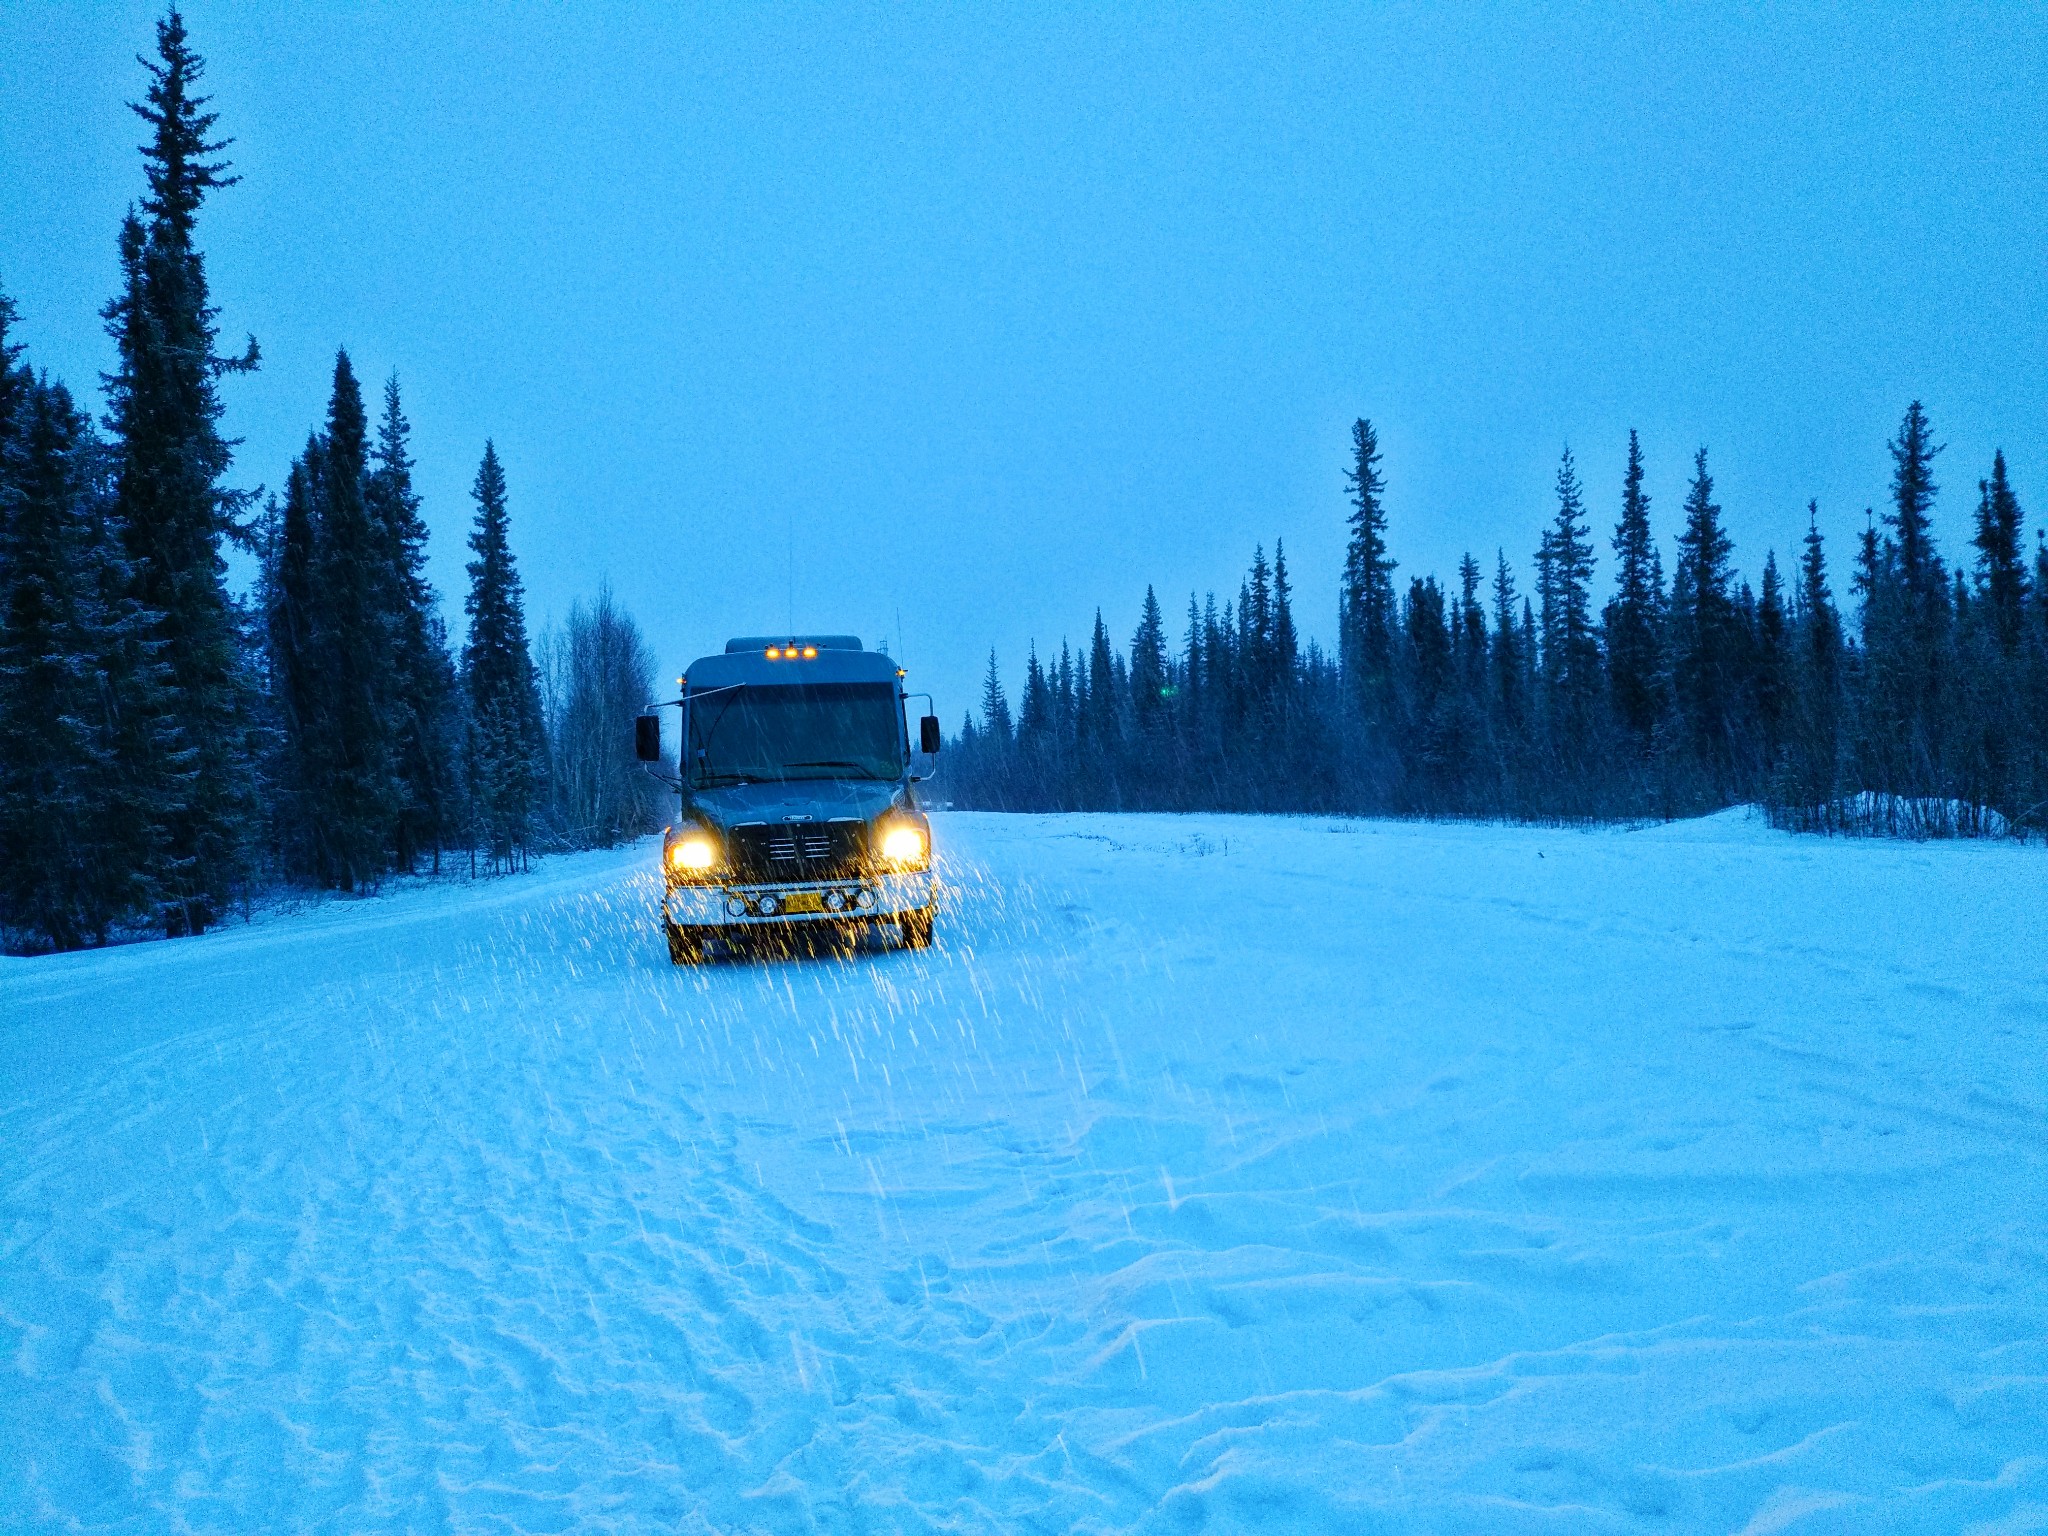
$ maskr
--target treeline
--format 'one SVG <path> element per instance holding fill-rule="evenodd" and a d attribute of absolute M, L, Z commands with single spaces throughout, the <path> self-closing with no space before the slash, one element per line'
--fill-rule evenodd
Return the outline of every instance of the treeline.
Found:
<path fill-rule="evenodd" d="M 257 344 L 223 357 L 194 224 L 206 194 L 232 183 L 197 83 L 204 68 L 175 9 L 160 24 L 142 116 L 147 193 L 119 227 L 122 287 L 102 313 L 117 352 L 98 423 L 64 386 L 24 364 L 12 304 L 0 293 L 0 935 L 11 949 L 78 948 L 146 927 L 172 935 L 201 932 L 258 889 L 283 880 L 350 891 L 460 855 L 466 868 L 513 866 L 538 847 L 604 844 L 646 829 L 657 810 L 652 783 L 636 771 L 620 723 L 651 696 L 654 663 L 632 622 L 604 591 L 543 641 L 535 667 L 510 540 L 505 475 L 489 442 L 476 476 L 465 639 L 454 649 L 425 569 L 427 540 L 398 382 L 387 381 L 375 434 L 349 357 L 338 354 L 327 415 L 266 505 L 226 484 L 232 446 L 220 432 L 219 380 L 258 366 Z M 255 555 L 259 577 L 245 600 L 226 581 L 228 542 Z"/>
<path fill-rule="evenodd" d="M 1893 467 L 1888 510 L 1871 516 L 1852 558 L 1853 624 L 1838 610 L 1815 506 L 1791 571 L 1767 553 L 1755 587 L 1737 572 L 1704 448 L 1697 455 L 1668 572 L 1652 527 L 1640 448 L 1632 432 L 1612 537 L 1613 595 L 1594 607 L 1595 536 L 1573 458 L 1565 451 L 1527 593 L 1503 551 L 1488 572 L 1468 554 L 1450 586 L 1424 575 L 1396 588 L 1376 435 L 1367 420 L 1354 424 L 1349 465 L 1350 513 L 1334 655 L 1299 635 L 1283 549 L 1257 553 L 1234 599 L 1193 598 L 1174 638 L 1150 588 L 1128 649 L 1114 647 L 1098 612 L 1086 653 L 1029 654 L 1015 710 L 991 653 L 978 717 L 965 720 L 950 770 L 955 803 L 994 808 L 1308 811 L 1561 820 L 1664 818 L 1760 801 L 1779 825 L 1805 830 L 1928 835 L 2038 835 L 2048 828 L 2048 545 L 2026 552 L 2022 513 L 2000 452 L 1979 482 L 1971 556 L 1951 569 L 1932 534 L 1937 443 L 1917 401 L 1889 446 Z"/>

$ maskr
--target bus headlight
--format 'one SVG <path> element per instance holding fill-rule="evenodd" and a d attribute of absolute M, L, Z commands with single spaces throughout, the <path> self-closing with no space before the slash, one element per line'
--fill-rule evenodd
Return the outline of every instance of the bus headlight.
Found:
<path fill-rule="evenodd" d="M 927 848 L 925 836 L 917 827 L 907 824 L 898 824 L 889 828 L 883 835 L 881 849 L 883 858 L 890 863 L 907 868 L 921 867 L 926 858 Z"/>
<path fill-rule="evenodd" d="M 668 853 L 668 860 L 671 870 L 679 874 L 700 874 L 714 868 L 718 861 L 717 847 L 706 835 L 694 834 L 671 844 Z"/>

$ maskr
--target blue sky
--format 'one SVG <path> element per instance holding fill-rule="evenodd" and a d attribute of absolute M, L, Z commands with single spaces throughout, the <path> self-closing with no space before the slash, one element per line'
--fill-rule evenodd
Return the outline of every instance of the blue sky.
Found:
<path fill-rule="evenodd" d="M 890 636 L 953 721 L 995 644 L 1014 689 L 1026 640 L 1082 639 L 1098 603 L 1123 641 L 1149 580 L 1175 615 L 1192 587 L 1232 592 L 1255 543 L 1285 538 L 1308 632 L 1332 635 L 1348 423 L 1369 414 L 1385 443 L 1393 549 L 1406 575 L 1505 547 L 1525 578 L 1562 444 L 1574 447 L 1602 541 L 1614 520 L 1627 429 L 1641 429 L 1666 557 L 1694 447 L 1708 445 L 1743 569 L 1794 548 L 1814 496 L 1839 565 L 1886 480 L 1885 440 L 1916 395 L 1946 442 L 1938 530 L 1962 556 L 1977 479 L 2003 445 L 2030 516 L 2048 513 L 2048 22 L 2039 6 L 1505 7 L 442 7 L 198 3 L 186 10 L 243 182 L 212 202 L 201 225 L 226 337 L 258 336 L 265 368 L 226 385 L 240 483 L 275 485 L 321 410 L 336 345 L 374 382 L 395 367 L 407 392 L 442 589 L 459 603 L 468 484 L 487 434 L 508 466 L 516 541 L 538 625 L 607 576 L 671 665 L 743 631 L 798 625 Z M 96 312 L 115 285 L 115 225 L 139 187 L 137 97 L 152 5 L 0 5 L 0 282 L 18 300 L 34 360 L 81 388 L 109 361 Z"/>

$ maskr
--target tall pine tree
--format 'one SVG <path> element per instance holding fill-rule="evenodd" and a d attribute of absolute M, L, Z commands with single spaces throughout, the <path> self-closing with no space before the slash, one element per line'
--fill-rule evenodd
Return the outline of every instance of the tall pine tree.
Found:
<path fill-rule="evenodd" d="M 1001 682 L 997 654 L 992 646 L 984 678 L 981 702 L 982 723 L 981 728 L 994 750 L 1005 750 L 1010 746 L 1014 732 L 1010 706 Z"/>
<path fill-rule="evenodd" d="M 510 550 L 506 481 L 493 444 L 487 441 L 472 492 L 478 508 L 469 545 L 475 557 L 467 566 L 471 586 L 464 604 L 470 625 L 462 656 L 462 678 L 468 700 L 470 794 L 482 846 L 493 865 L 508 866 L 523 860 L 530 847 L 540 784 L 539 764 L 545 746 L 539 696 L 523 612 L 523 588 Z"/>
<path fill-rule="evenodd" d="M 1523 654 L 1523 638 L 1517 629 L 1517 589 L 1513 574 L 1502 550 L 1497 549 L 1496 571 L 1493 583 L 1494 629 L 1491 652 L 1493 708 L 1503 738 L 1510 743 L 1523 740 L 1528 720 L 1528 697 L 1524 682 L 1528 660 Z"/>
<path fill-rule="evenodd" d="M 220 432 L 216 379 L 223 371 L 255 367 L 255 343 L 237 360 L 219 358 L 203 259 L 193 239 L 197 213 L 208 192 L 234 183 L 216 156 L 228 141 L 208 138 L 216 118 L 193 91 L 204 70 L 175 8 L 157 25 L 158 61 L 145 61 L 151 77 L 145 102 L 133 107 L 153 131 L 143 151 L 150 192 L 121 233 L 124 291 L 105 310 L 119 361 L 107 384 L 110 427 L 117 442 L 119 518 L 139 605 L 159 615 L 157 636 L 171 685 L 162 694 L 170 749 L 156 757 L 151 799 L 164 831 L 158 872 L 168 932 L 196 932 L 212 922 L 245 876 L 256 823 L 251 735 L 253 695 L 220 548 L 242 499 L 222 485 L 231 448 Z"/>
<path fill-rule="evenodd" d="M 337 353 L 325 437 L 315 554 L 318 673 L 324 703 L 321 738 L 313 744 L 313 759 L 319 766 L 317 808 L 325 830 L 322 879 L 346 892 L 376 881 L 387 866 L 389 843 L 400 800 L 391 767 L 396 708 L 393 684 L 396 616 L 387 607 L 391 585 L 390 552 L 385 530 L 374 525 L 364 497 L 368 472 L 368 422 L 361 391 L 346 352 Z"/>
<path fill-rule="evenodd" d="M 1604 684 L 1597 638 L 1591 620 L 1591 579 L 1595 558 L 1573 457 L 1568 446 L 1563 451 L 1556 480 L 1557 514 L 1542 539 L 1537 558 L 1539 599 L 1541 603 L 1541 673 L 1546 722 L 1552 756 L 1575 789 L 1589 768 L 1600 692 Z"/>
<path fill-rule="evenodd" d="M 320 749 L 330 729 L 320 656 L 324 620 L 320 614 L 316 547 L 319 487 L 323 475 L 324 449 L 316 433 L 288 472 L 285 497 L 271 534 L 265 583 L 269 700 L 274 730 L 274 749 L 268 775 L 273 846 L 283 874 L 290 878 L 317 878 L 331 863 L 322 808 Z"/>
<path fill-rule="evenodd" d="M 1291 692 L 1300 656 L 1300 639 L 1293 613 L 1293 589 L 1287 566 L 1283 541 L 1276 538 L 1272 580 L 1272 603 L 1270 637 L 1270 653 L 1273 669 L 1273 683 L 1277 691 Z"/>
<path fill-rule="evenodd" d="M 1721 507 L 1715 502 L 1705 447 L 1696 452 L 1694 476 L 1689 486 L 1671 597 L 1671 657 L 1674 703 L 1692 754 L 1710 789 L 1729 792 L 1734 769 L 1733 740 L 1740 678 L 1739 635 L 1731 563 L 1733 546 L 1721 523 Z"/>
<path fill-rule="evenodd" d="M 1148 584 L 1139 624 L 1132 641 L 1130 667 L 1131 708 L 1138 749 L 1154 762 L 1161 749 L 1168 719 L 1168 662 L 1163 616 L 1152 585 Z"/>
<path fill-rule="evenodd" d="M 1616 717 L 1639 753 L 1648 751 L 1664 712 L 1664 663 L 1662 643 L 1664 597 L 1662 564 L 1648 520 L 1649 497 L 1643 488 L 1644 470 L 1637 432 L 1630 430 L 1621 514 L 1611 541 L 1616 560 L 1616 589 L 1604 611 L 1609 684 Z"/>
<path fill-rule="evenodd" d="M 1384 481 L 1378 466 L 1381 455 L 1372 422 L 1360 417 L 1352 428 L 1353 462 L 1346 474 L 1352 506 L 1340 597 L 1340 661 L 1355 698 L 1369 724 L 1391 725 L 1394 693 L 1394 651 L 1397 616 L 1392 574 L 1396 564 L 1388 555 Z"/>
<path fill-rule="evenodd" d="M 1991 477 L 1980 484 L 1980 499 L 1974 544 L 1978 552 L 1977 587 L 1993 617 L 1993 627 L 2001 646 L 2009 656 L 2018 650 L 2024 627 L 2027 579 L 2022 550 L 2022 511 L 2009 482 L 2003 452 L 1995 451 Z"/>
<path fill-rule="evenodd" d="M 1948 684 L 1953 675 L 1952 593 L 1944 564 L 1933 541 L 1931 513 L 1938 490 L 1931 467 L 1940 451 L 1919 401 L 1913 401 L 1889 447 L 1893 463 L 1892 504 L 1882 520 L 1887 531 L 1867 560 L 1864 615 L 1865 677 L 1861 764 L 1870 787 L 1888 795 L 1885 830 L 1925 830 L 1917 801 L 1944 802 L 1958 787 L 1950 781 Z"/>
<path fill-rule="evenodd" d="M 395 866 L 409 873 L 424 852 L 430 854 L 438 871 L 441 849 L 455 833 L 460 796 L 454 672 L 437 594 L 426 574 L 427 529 L 413 482 L 409 424 L 402 407 L 397 376 L 387 379 L 371 470 L 365 488 L 365 504 L 381 549 L 382 578 L 379 603 L 391 641 L 388 677 L 392 768 L 397 796 L 391 839 Z"/>
<path fill-rule="evenodd" d="M 1946 571 L 1932 539 L 1931 515 L 1938 488 L 1932 477 L 1932 463 L 1943 447 L 1932 442 L 1931 427 L 1920 401 L 1911 401 L 1897 436 L 1889 446 L 1894 465 L 1893 504 L 1885 520 L 1891 531 L 1897 575 L 1914 603 L 1922 607 L 1938 607 L 1946 602 Z"/>
<path fill-rule="evenodd" d="M 1844 633 L 1829 584 L 1823 538 L 1818 528 L 1817 502 L 1809 502 L 1809 528 L 1804 538 L 1794 616 L 1796 714 L 1781 802 L 1790 805 L 1796 823 L 1813 831 L 1831 827 L 1840 784 L 1845 677 Z"/>

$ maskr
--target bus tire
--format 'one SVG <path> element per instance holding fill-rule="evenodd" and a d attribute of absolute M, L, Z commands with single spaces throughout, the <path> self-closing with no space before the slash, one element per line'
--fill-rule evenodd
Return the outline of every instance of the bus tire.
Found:
<path fill-rule="evenodd" d="M 673 924 L 664 920 L 664 925 L 670 961 L 675 965 L 696 965 L 704 960 L 704 943 L 702 938 L 694 933 L 687 933 Z"/>

